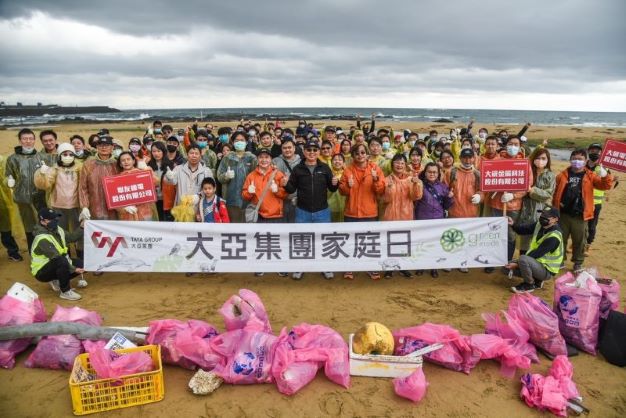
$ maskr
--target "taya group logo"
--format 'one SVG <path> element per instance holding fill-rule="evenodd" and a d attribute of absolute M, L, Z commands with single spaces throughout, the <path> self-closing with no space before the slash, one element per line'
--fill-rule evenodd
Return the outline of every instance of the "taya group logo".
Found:
<path fill-rule="evenodd" d="M 91 236 L 91 240 L 96 248 L 103 248 L 107 246 L 110 247 L 105 257 L 112 257 L 115 253 L 117 249 L 120 245 L 124 248 L 128 247 L 126 242 L 124 238 L 119 236 L 113 238 L 108 236 L 103 236 L 103 233 L 100 231 L 94 231 Z"/>

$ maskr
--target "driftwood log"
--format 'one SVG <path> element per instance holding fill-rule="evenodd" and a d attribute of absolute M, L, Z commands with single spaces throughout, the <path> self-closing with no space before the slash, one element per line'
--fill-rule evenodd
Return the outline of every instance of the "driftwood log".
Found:
<path fill-rule="evenodd" d="M 143 343 L 147 334 L 139 331 L 120 328 L 102 327 L 92 326 L 84 324 L 72 322 L 43 322 L 31 324 L 15 326 L 0 327 L 0 341 L 27 338 L 40 337 L 52 335 L 75 335 L 78 339 L 97 340 L 109 340 L 117 331 L 129 340 L 138 343 Z"/>

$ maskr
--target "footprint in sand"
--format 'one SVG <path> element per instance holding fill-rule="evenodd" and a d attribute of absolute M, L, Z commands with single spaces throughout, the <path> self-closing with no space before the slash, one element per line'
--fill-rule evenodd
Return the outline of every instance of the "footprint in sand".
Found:
<path fill-rule="evenodd" d="M 323 395 L 319 403 L 319 407 L 324 414 L 331 416 L 341 416 L 343 407 L 343 402 L 340 396 L 334 393 Z"/>

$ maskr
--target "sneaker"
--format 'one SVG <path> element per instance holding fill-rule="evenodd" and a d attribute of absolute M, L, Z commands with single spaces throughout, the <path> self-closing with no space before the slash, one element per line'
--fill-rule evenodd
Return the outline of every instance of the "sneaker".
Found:
<path fill-rule="evenodd" d="M 285 272 L 279 272 L 278 275 L 280 277 L 288 277 L 289 275 L 289 273 Z"/>
<path fill-rule="evenodd" d="M 496 270 L 495 269 L 494 267 L 486 267 L 485 269 L 484 267 L 484 272 L 490 274 L 488 273 L 492 273 Z"/>
<path fill-rule="evenodd" d="M 585 244 L 584 249 L 584 256 L 587 257 L 590 255 L 591 249 L 591 244 Z"/>
<path fill-rule="evenodd" d="M 60 291 L 60 284 L 58 280 L 53 280 L 49 282 L 49 284 L 53 291 L 58 292 Z"/>
<path fill-rule="evenodd" d="M 459 272 L 464 273 L 469 273 L 469 269 L 467 268 L 461 268 L 460 267 Z"/>
<path fill-rule="evenodd" d="M 101 271 L 100 271 L 93 272 L 93 275 L 96 276 L 100 276 L 104 274 L 105 273 Z"/>
<path fill-rule="evenodd" d="M 334 278 L 334 273 L 332 272 L 323 272 L 322 274 L 325 280 L 330 280 Z"/>
<path fill-rule="evenodd" d="M 343 276 L 343 278 L 349 280 L 353 280 L 354 278 L 353 273 L 351 272 L 345 272 Z"/>
<path fill-rule="evenodd" d="M 79 300 L 83 297 L 82 296 L 73 290 L 71 289 L 63 293 L 62 291 L 59 296 L 59 297 L 63 299 L 70 300 L 74 301 Z"/>
<path fill-rule="evenodd" d="M 530 284 L 525 282 L 521 283 L 516 286 L 511 287 L 511 290 L 515 293 L 521 294 L 522 293 L 529 293 L 533 292 L 536 288 L 534 284 Z"/>
<path fill-rule="evenodd" d="M 448 273 L 452 271 L 452 269 L 446 268 L 442 270 L 447 273 Z"/>
<path fill-rule="evenodd" d="M 406 278 L 410 278 L 412 277 L 410 272 L 405 270 L 400 270 L 400 274 L 404 276 Z"/>
<path fill-rule="evenodd" d="M 263 277 L 265 273 L 263 272 L 257 272 L 253 274 L 255 275 L 253 276 L 258 277 Z"/>
<path fill-rule="evenodd" d="M 194 273 L 189 272 L 185 273 L 186 278 L 187 277 L 189 277 L 193 276 Z"/>
<path fill-rule="evenodd" d="M 416 270 L 416 272 L 415 272 L 417 276 L 422 276 L 424 272 L 423 270 Z"/>
<path fill-rule="evenodd" d="M 367 273 L 372 280 L 380 280 L 380 273 L 378 272 L 367 272 Z"/>
<path fill-rule="evenodd" d="M 80 288 L 84 288 L 88 286 L 88 282 L 84 279 L 79 279 L 77 283 L 77 287 Z"/>
<path fill-rule="evenodd" d="M 392 278 L 392 274 L 394 274 L 390 271 L 388 271 L 384 273 L 384 278 L 386 279 L 390 279 Z"/>
<path fill-rule="evenodd" d="M 574 263 L 573 267 L 573 271 L 576 273 L 582 271 L 583 269 L 583 267 L 581 263 Z"/>
<path fill-rule="evenodd" d="M 438 270 L 434 269 L 432 269 L 431 271 L 430 269 L 430 274 L 432 278 L 438 278 L 439 276 Z"/>
<path fill-rule="evenodd" d="M 303 276 L 303 273 L 301 272 L 294 272 L 292 275 L 292 279 L 295 280 L 302 280 Z"/>
<path fill-rule="evenodd" d="M 8 259 L 11 261 L 18 262 L 23 261 L 23 257 L 18 253 L 14 254 L 10 254 L 8 255 Z"/>
<path fill-rule="evenodd" d="M 534 285 L 535 289 L 542 289 L 544 284 L 544 281 L 535 280 L 535 281 Z"/>

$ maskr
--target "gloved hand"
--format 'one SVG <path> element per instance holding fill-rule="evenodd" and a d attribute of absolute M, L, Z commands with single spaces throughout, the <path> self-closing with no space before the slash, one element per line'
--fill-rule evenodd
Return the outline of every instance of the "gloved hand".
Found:
<path fill-rule="evenodd" d="M 137 163 L 137 168 L 141 170 L 146 170 L 149 168 L 144 160 L 139 160 Z"/>
<path fill-rule="evenodd" d="M 232 180 L 235 176 L 235 172 L 229 167 L 228 166 L 226 173 L 225 172 L 225 177 L 230 180 Z"/>
<path fill-rule="evenodd" d="M 79 217 L 79 222 L 85 220 L 89 220 L 91 219 L 91 215 L 89 209 L 86 207 L 82 209 L 80 214 Z"/>
<path fill-rule="evenodd" d="M 50 170 L 51 168 L 48 166 L 47 166 L 45 162 L 42 162 L 40 169 L 39 169 L 41 174 L 47 174 Z"/>
<path fill-rule="evenodd" d="M 194 194 L 193 196 L 192 194 L 192 203 L 194 206 L 198 204 L 199 200 L 199 196 L 198 194 Z"/>
<path fill-rule="evenodd" d="M 7 184 L 9 188 L 14 188 L 16 183 L 14 177 L 13 179 L 12 175 L 9 175 L 7 179 Z"/>
<path fill-rule="evenodd" d="M 600 166 L 599 174 L 602 179 L 608 175 L 608 171 L 601 165 Z"/>
<path fill-rule="evenodd" d="M 504 192 L 502 195 L 501 200 L 502 203 L 507 203 L 513 200 L 514 198 L 513 194 L 508 192 Z"/>
<path fill-rule="evenodd" d="M 133 215 L 137 214 L 137 210 L 136 206 L 132 205 L 124 207 L 124 210 L 128 213 L 132 215 Z"/>
<path fill-rule="evenodd" d="M 272 180 L 270 187 L 272 193 L 277 193 L 279 189 L 278 186 L 275 181 Z"/>
<path fill-rule="evenodd" d="M 213 172 L 211 168 L 207 167 L 205 167 L 204 172 L 204 177 L 207 178 L 213 178 Z"/>
<path fill-rule="evenodd" d="M 175 175 L 174 171 L 172 171 L 170 167 L 167 167 L 167 169 L 165 175 L 168 180 L 172 181 L 175 179 Z"/>
<path fill-rule="evenodd" d="M 481 199 L 481 195 L 479 193 L 475 193 L 477 194 L 472 195 L 471 199 L 471 203 L 477 205 L 480 203 Z"/>
<path fill-rule="evenodd" d="M 256 189 L 254 184 L 252 182 L 248 187 L 247 189 L 248 193 L 253 194 L 255 194 L 256 193 Z"/>
<path fill-rule="evenodd" d="M 385 158 L 389 159 L 390 160 L 394 157 L 394 153 L 390 151 L 385 154 Z"/>

